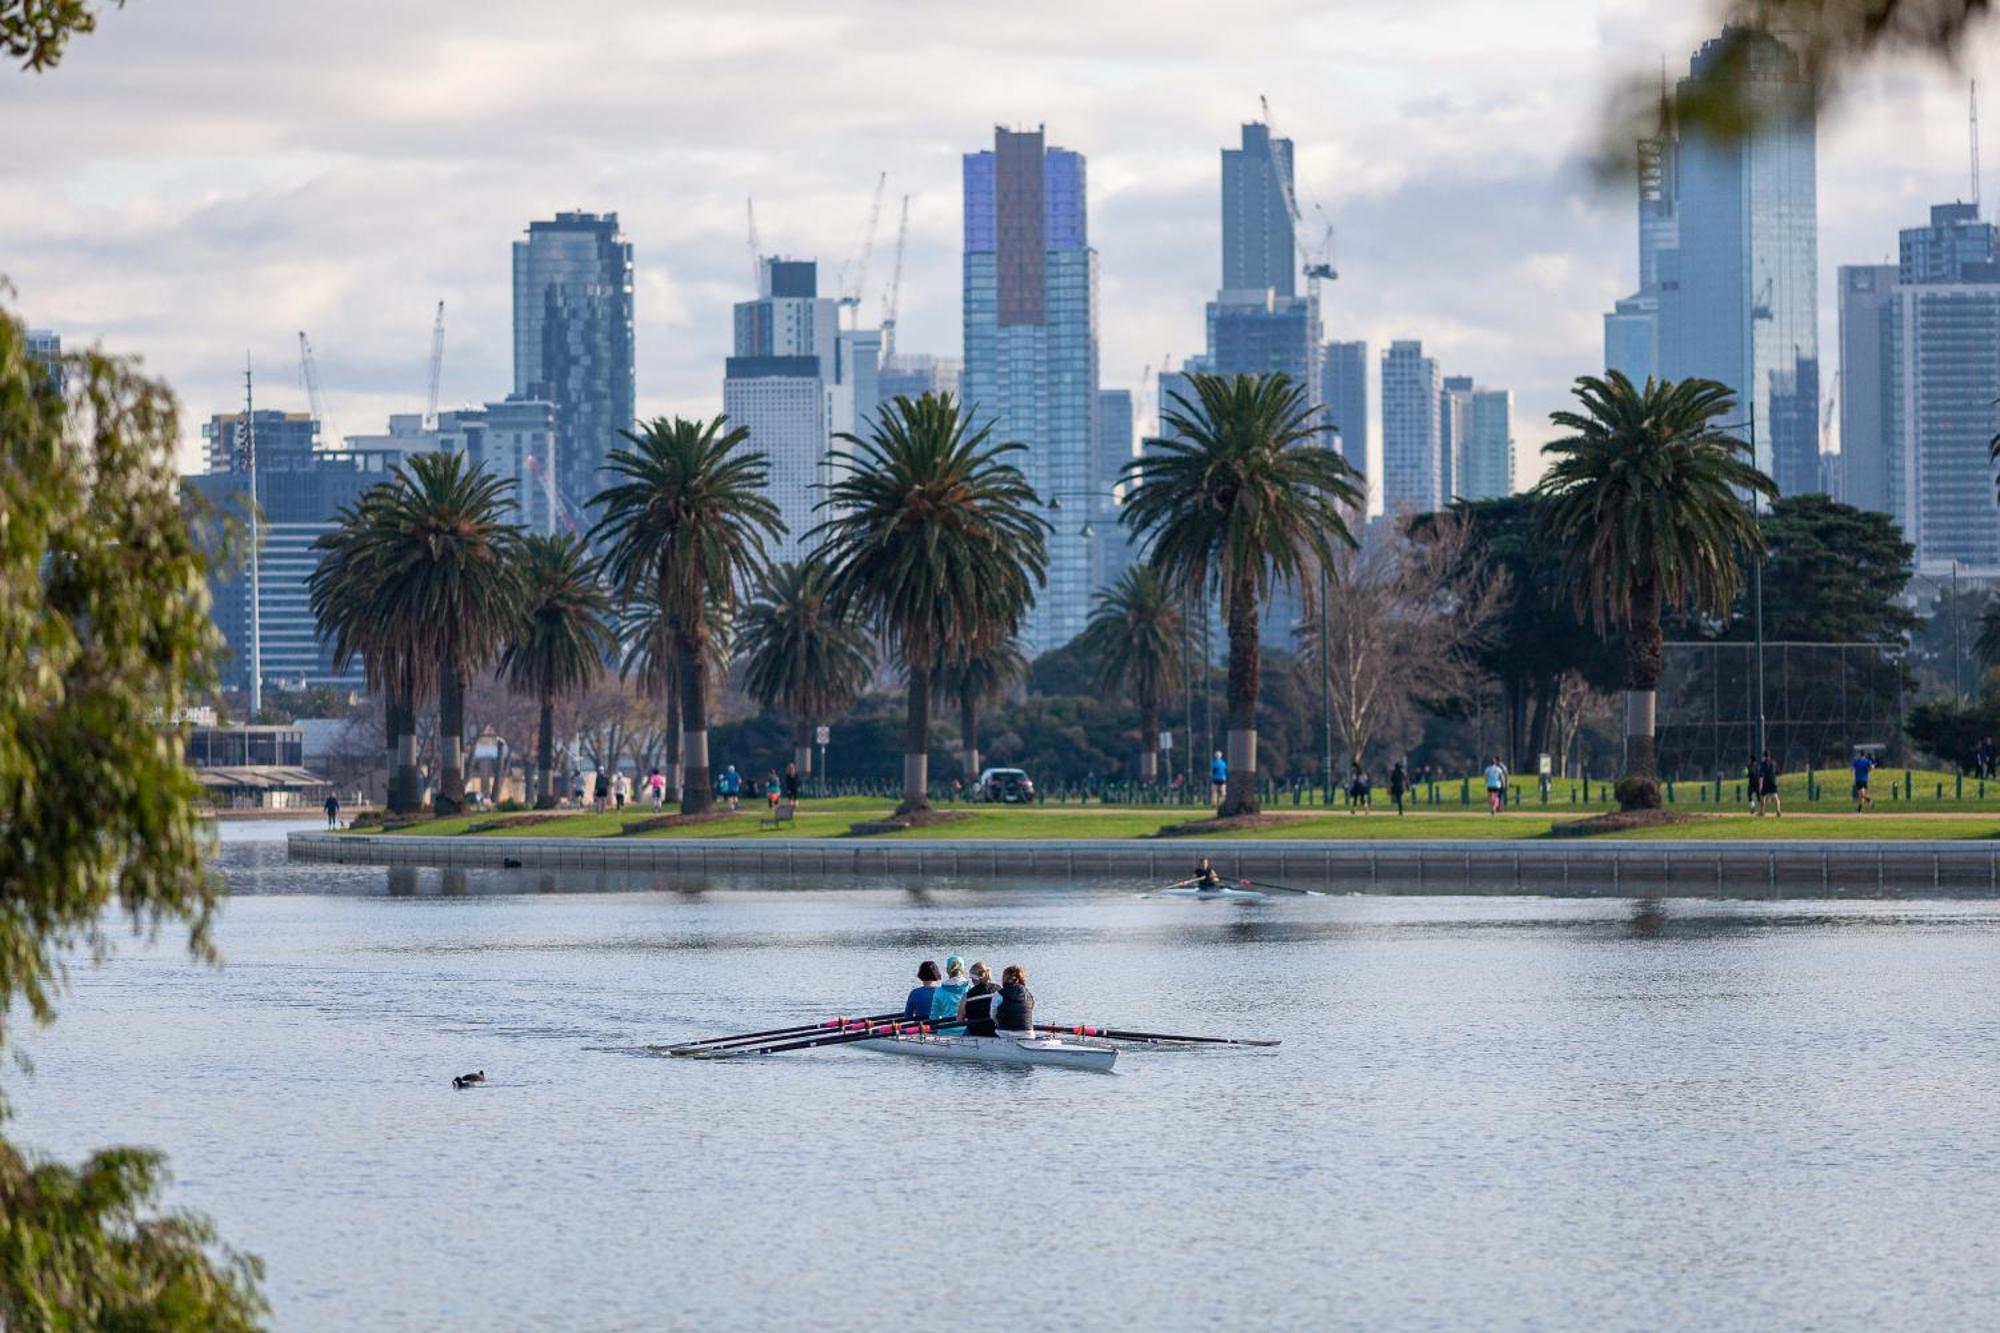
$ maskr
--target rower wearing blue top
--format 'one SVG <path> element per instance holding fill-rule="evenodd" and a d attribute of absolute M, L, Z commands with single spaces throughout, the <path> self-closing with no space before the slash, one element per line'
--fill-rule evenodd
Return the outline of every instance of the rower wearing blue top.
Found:
<path fill-rule="evenodd" d="M 938 986 L 931 1017 L 941 1020 L 955 1020 L 960 1016 L 960 1004 L 972 986 L 966 975 L 963 960 L 955 954 L 948 957 L 945 963 L 945 977 Z"/>
<path fill-rule="evenodd" d="M 936 961 L 926 960 L 919 965 L 917 975 L 920 985 L 909 992 L 902 1017 L 906 1019 L 927 1022 L 933 1019 L 938 1012 L 940 972 Z M 951 1012 L 956 1016 L 955 1004 Z"/>

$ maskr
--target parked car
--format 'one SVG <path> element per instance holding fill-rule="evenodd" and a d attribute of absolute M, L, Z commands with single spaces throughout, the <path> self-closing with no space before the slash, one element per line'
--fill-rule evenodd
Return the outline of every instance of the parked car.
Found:
<path fill-rule="evenodd" d="M 980 774 L 977 785 L 978 799 L 989 802 L 1032 803 L 1035 798 L 1034 784 L 1025 771 L 1015 768 L 988 768 Z"/>

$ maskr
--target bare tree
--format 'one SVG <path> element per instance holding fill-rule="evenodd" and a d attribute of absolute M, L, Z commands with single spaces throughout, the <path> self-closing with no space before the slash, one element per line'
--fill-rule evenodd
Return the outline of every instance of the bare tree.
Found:
<path fill-rule="evenodd" d="M 1464 549 L 1470 538 L 1469 526 L 1456 515 L 1435 518 L 1424 540 L 1412 540 L 1403 524 L 1377 526 L 1357 550 L 1338 551 L 1328 567 L 1324 646 L 1321 641 L 1320 580 L 1306 580 L 1309 605 L 1302 636 L 1301 670 L 1316 685 L 1323 648 L 1331 669 L 1331 710 L 1335 728 L 1350 759 L 1363 763 L 1382 746 L 1409 742 L 1419 731 L 1418 705 L 1466 697 L 1480 682 L 1474 655 L 1506 592 L 1503 580 L 1465 567 Z"/>
<path fill-rule="evenodd" d="M 1608 725 L 1616 712 L 1616 698 L 1611 694 L 1592 688 L 1580 673 L 1570 672 L 1563 677 L 1555 703 L 1553 721 L 1555 762 L 1559 776 L 1568 777 L 1581 774 L 1580 740 L 1592 725 Z"/>

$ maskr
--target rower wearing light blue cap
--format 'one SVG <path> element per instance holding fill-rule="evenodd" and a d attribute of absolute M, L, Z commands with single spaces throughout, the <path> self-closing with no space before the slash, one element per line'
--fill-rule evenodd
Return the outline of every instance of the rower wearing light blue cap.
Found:
<path fill-rule="evenodd" d="M 945 965 L 945 978 L 939 983 L 933 1003 L 932 1018 L 937 1019 L 956 1019 L 959 1015 L 961 1003 L 972 985 L 966 974 L 964 962 L 958 955 L 953 954 L 947 958 Z"/>

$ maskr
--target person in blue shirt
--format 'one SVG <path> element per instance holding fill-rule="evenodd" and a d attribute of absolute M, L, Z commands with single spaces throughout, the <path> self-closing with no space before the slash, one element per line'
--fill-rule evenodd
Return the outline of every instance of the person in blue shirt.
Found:
<path fill-rule="evenodd" d="M 937 1011 L 941 974 L 937 962 L 925 959 L 917 970 L 918 986 L 909 992 L 902 1015 L 903 1019 L 924 1022 L 931 1021 Z"/>
<path fill-rule="evenodd" d="M 1874 764 L 1871 758 L 1864 753 L 1856 753 L 1852 761 L 1853 783 L 1852 795 L 1855 802 L 1856 812 L 1860 812 L 1864 806 L 1872 806 L 1873 802 L 1870 792 L 1870 780 Z"/>
<path fill-rule="evenodd" d="M 956 1020 L 960 1015 L 961 1003 L 971 988 L 971 982 L 965 973 L 965 964 L 958 955 L 953 954 L 946 959 L 944 979 L 939 983 L 933 1005 L 932 1018 L 940 1020 Z"/>
<path fill-rule="evenodd" d="M 1211 765 L 1211 802 L 1219 804 L 1226 795 L 1228 776 L 1228 765 L 1221 751 L 1215 751 Z"/>
<path fill-rule="evenodd" d="M 741 790 L 741 778 L 735 766 L 730 764 L 720 776 L 717 782 L 718 794 L 725 800 L 732 811 L 738 809 L 738 800 Z"/>

